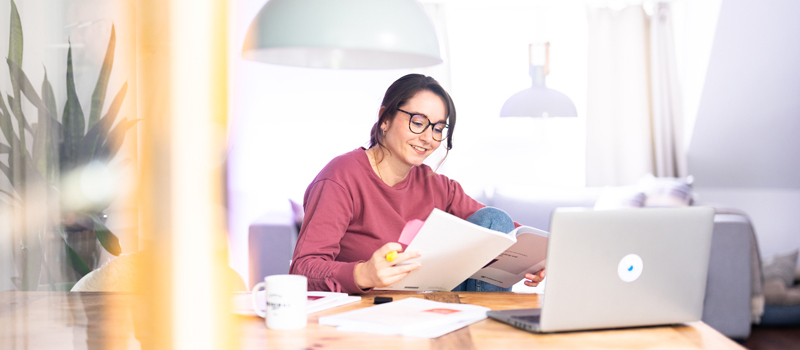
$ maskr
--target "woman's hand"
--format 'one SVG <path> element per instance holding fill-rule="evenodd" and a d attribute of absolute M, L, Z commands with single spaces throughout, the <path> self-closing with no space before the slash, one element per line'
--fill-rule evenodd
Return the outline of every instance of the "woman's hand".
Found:
<path fill-rule="evenodd" d="M 417 269 L 421 266 L 420 262 L 397 266 L 396 265 L 410 259 L 416 258 L 422 255 L 418 252 L 402 252 L 402 246 L 398 243 L 391 242 L 386 244 L 374 252 L 370 260 L 357 264 L 354 271 L 354 279 L 359 288 L 365 289 L 377 287 L 384 287 L 392 284 L 402 279 L 412 271 Z M 397 257 L 392 261 L 387 261 L 386 254 L 393 250 L 398 252 Z"/>
<path fill-rule="evenodd" d="M 527 280 L 523 283 L 527 286 L 532 287 L 536 287 L 545 277 L 546 276 L 545 269 L 540 270 L 534 274 L 526 274 L 525 277 Z"/>

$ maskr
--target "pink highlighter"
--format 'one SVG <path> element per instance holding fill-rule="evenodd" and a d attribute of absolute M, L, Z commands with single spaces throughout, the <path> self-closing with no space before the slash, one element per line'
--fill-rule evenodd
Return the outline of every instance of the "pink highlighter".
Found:
<path fill-rule="evenodd" d="M 417 234 L 425 222 L 419 219 L 415 219 L 408 222 L 403 229 L 399 238 L 398 242 L 407 246 L 413 239 Z M 386 256 L 387 261 L 394 261 L 397 256 L 397 251 L 390 251 Z"/>
<path fill-rule="evenodd" d="M 415 219 L 408 222 L 407 223 L 402 231 L 400 236 L 398 242 L 405 245 L 409 245 L 413 239 L 417 234 L 422 227 L 424 223 L 424 221 L 417 219 Z"/>

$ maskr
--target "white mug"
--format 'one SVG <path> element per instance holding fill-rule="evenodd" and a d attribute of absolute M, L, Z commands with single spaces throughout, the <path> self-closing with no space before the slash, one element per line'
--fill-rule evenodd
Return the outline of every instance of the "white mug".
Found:
<path fill-rule="evenodd" d="M 288 330 L 304 328 L 307 323 L 307 315 L 306 311 L 307 297 L 307 277 L 299 275 L 273 275 L 265 277 L 264 282 L 261 282 L 254 286 L 252 292 L 252 300 L 254 311 L 260 316 L 265 318 L 267 328 L 279 330 Z M 259 304 L 257 295 L 262 286 L 265 290 L 266 294 L 266 304 Z"/>

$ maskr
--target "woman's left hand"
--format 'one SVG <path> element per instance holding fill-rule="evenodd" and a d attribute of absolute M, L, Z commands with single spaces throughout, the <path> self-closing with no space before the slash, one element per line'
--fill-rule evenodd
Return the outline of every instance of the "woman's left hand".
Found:
<path fill-rule="evenodd" d="M 545 278 L 546 274 L 545 269 L 540 270 L 534 274 L 527 273 L 524 277 L 529 280 L 524 281 L 524 285 L 531 287 L 536 287 Z"/>

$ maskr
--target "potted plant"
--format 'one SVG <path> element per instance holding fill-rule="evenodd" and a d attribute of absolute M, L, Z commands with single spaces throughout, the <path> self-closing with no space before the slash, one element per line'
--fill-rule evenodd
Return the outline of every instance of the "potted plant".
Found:
<path fill-rule="evenodd" d="M 114 256 L 122 253 L 118 238 L 106 227 L 104 211 L 110 205 L 110 200 L 85 206 L 59 208 L 65 197 L 63 185 L 67 174 L 89 168 L 97 163 L 105 167 L 118 152 L 124 140 L 125 134 L 137 121 L 117 117 L 127 90 L 127 83 L 122 85 L 106 111 L 102 113 L 114 58 L 115 32 L 113 24 L 104 61 L 93 93 L 87 119 L 77 96 L 73 71 L 71 42 L 67 55 L 65 84 L 67 96 L 59 117 L 59 108 L 46 72 L 38 93 L 21 67 L 23 56 L 23 33 L 19 14 L 15 2 L 11 0 L 9 49 L 6 61 L 11 79 L 11 92 L 0 92 L 0 127 L 6 143 L 0 142 L 0 154 L 7 154 L 7 162 L 0 161 L 0 171 L 11 182 L 11 191 L 0 190 L 0 197 L 4 196 L 13 213 L 14 256 L 19 276 L 13 278 L 18 290 L 36 290 L 39 286 L 40 274 L 44 273 L 51 289 L 59 289 L 55 282 L 68 282 L 62 288 L 70 287 L 69 280 L 75 281 L 95 268 L 99 255 L 98 244 Z M 55 281 L 51 269 L 66 267 L 69 275 L 66 281 Z M 23 114 L 23 100 L 27 100 L 37 111 L 37 119 L 31 119 Z M 30 219 L 37 216 L 43 219 Z"/>

